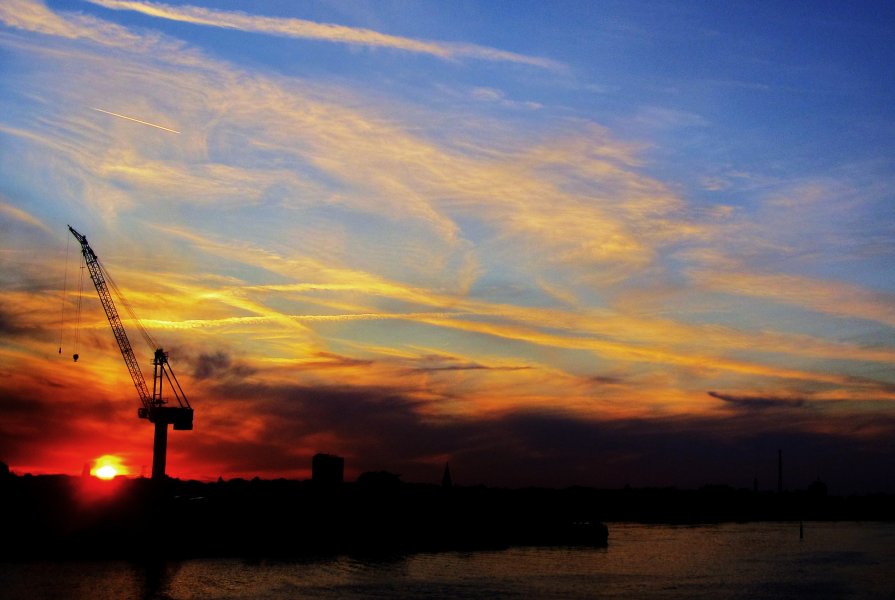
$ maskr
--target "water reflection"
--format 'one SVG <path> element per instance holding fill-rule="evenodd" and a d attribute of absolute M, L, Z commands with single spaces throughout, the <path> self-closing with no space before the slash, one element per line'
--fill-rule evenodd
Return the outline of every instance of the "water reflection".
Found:
<path fill-rule="evenodd" d="M 135 570 L 141 575 L 142 585 L 139 596 L 145 600 L 154 600 L 162 598 L 168 598 L 167 590 L 181 568 L 181 562 L 148 559 L 134 565 Z"/>

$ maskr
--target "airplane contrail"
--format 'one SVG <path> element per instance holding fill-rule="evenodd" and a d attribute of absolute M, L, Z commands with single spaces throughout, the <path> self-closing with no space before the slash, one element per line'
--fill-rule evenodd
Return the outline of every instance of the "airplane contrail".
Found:
<path fill-rule="evenodd" d="M 121 118 L 142 124 L 156 128 L 176 134 L 180 134 L 181 132 L 176 130 L 170 129 L 166 127 L 152 123 L 148 122 L 124 115 L 109 111 L 94 107 L 90 107 L 94 110 L 103 113 Z"/>

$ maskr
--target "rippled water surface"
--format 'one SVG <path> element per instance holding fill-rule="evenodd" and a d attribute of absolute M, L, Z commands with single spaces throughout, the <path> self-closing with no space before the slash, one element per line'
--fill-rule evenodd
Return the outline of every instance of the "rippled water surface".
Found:
<path fill-rule="evenodd" d="M 274 599 L 317 598 L 604 598 L 895 598 L 895 523 L 806 523 L 800 540 L 798 523 L 761 523 L 702 526 L 654 526 L 610 523 L 610 546 L 599 549 L 563 548 L 517 548 L 492 552 L 436 553 L 372 559 L 346 556 L 310 560 L 251 561 L 235 559 L 188 560 L 151 566 L 118 561 L 40 561 L 0 564 L 0 599 L 149 599 L 196 600 L 269 598 Z"/>

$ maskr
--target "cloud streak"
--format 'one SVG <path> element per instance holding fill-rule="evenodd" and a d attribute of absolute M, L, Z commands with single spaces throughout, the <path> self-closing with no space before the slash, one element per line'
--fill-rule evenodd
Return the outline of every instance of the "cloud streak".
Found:
<path fill-rule="evenodd" d="M 158 3 L 117 0 L 87 0 L 92 3 L 109 9 L 134 11 L 158 18 L 200 25 L 300 39 L 306 39 L 374 48 L 385 48 L 432 56 L 446 60 L 470 59 L 513 63 L 555 70 L 564 69 L 560 63 L 545 58 L 533 57 L 497 49 L 475 45 L 419 40 L 385 34 L 373 30 L 326 23 L 321 23 L 295 18 L 272 18 L 238 12 L 222 11 L 193 6 L 174 6 Z"/>
<path fill-rule="evenodd" d="M 738 272 L 700 271 L 692 274 L 695 281 L 709 289 L 740 295 L 745 295 L 787 304 L 840 317 L 863 319 L 880 323 L 895 328 L 895 294 L 874 291 L 862 286 L 834 281 L 826 281 L 803 276 L 777 273 L 757 273 L 741 268 Z"/>
<path fill-rule="evenodd" d="M 770 396 L 750 396 L 729 394 L 712 391 L 708 391 L 708 395 L 736 407 L 751 410 L 764 410 L 778 408 L 801 408 L 807 406 L 807 401 L 803 398 L 793 398 Z"/>
<path fill-rule="evenodd" d="M 53 233 L 47 225 L 26 211 L 16 207 L 4 201 L 3 196 L 0 194 L 0 214 L 4 217 L 43 231 L 45 233 Z"/>

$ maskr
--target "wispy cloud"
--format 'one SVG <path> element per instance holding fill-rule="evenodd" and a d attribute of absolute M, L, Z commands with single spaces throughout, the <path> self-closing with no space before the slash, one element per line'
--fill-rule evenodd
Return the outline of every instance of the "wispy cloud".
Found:
<path fill-rule="evenodd" d="M 493 88 L 485 87 L 477 87 L 472 90 L 470 94 L 473 99 L 484 102 L 492 102 L 504 107 L 516 109 L 517 108 L 522 108 L 530 110 L 538 110 L 544 107 L 542 104 L 531 101 L 518 101 L 507 98 L 505 94 L 501 91 Z"/>
<path fill-rule="evenodd" d="M 10 0 L 0 4 L 0 20 L 7 25 L 25 30 L 71 38 L 81 37 L 78 27 L 49 9 L 44 3 L 33 0 Z"/>
<path fill-rule="evenodd" d="M 134 11 L 154 17 L 200 25 L 295 38 L 316 40 L 375 48 L 386 48 L 433 56 L 448 60 L 468 58 L 482 60 L 515 63 L 555 70 L 565 68 L 560 63 L 544 58 L 528 56 L 507 51 L 470 44 L 418 40 L 381 33 L 373 30 L 292 18 L 273 18 L 239 12 L 220 11 L 193 6 L 174 6 L 158 3 L 117 0 L 87 0 L 92 3 L 109 9 Z"/>
<path fill-rule="evenodd" d="M 413 128 L 393 114 L 396 108 L 379 106 L 360 109 L 345 90 L 329 90 L 258 76 L 247 79 L 227 66 L 193 52 L 188 65 L 182 57 L 191 50 L 161 36 L 152 36 L 130 46 L 140 64 L 140 69 L 120 71 L 117 82 L 106 82 L 91 73 L 108 72 L 103 56 L 91 55 L 76 70 L 91 82 L 68 100 L 92 107 L 99 98 L 121 98 L 116 105 L 128 105 L 135 96 L 123 90 L 143 89 L 137 112 L 149 122 L 170 122 L 160 107 L 178 105 L 178 121 L 191 123 L 189 136 L 149 148 L 139 132 L 116 130 L 116 149 L 108 149 L 109 134 L 82 116 L 68 115 L 54 127 L 21 132 L 21 136 L 39 136 L 49 145 L 60 146 L 60 130 L 78 140 L 60 149 L 91 179 L 90 195 L 112 212 L 134 201 L 123 189 L 153 190 L 154 202 L 215 199 L 219 203 L 228 198 L 256 201 L 275 189 L 291 207 L 298 208 L 333 198 L 331 205 L 395 223 L 403 220 L 401 256 L 429 255 L 413 275 L 443 278 L 446 272 L 432 269 L 432 265 L 452 266 L 465 287 L 488 266 L 482 261 L 515 260 L 535 265 L 572 267 L 600 265 L 589 277 L 610 281 L 654 261 L 659 246 L 692 236 L 698 228 L 676 216 L 682 202 L 657 181 L 638 173 L 637 149 L 614 140 L 607 131 L 586 122 L 562 137 L 530 140 L 520 148 L 466 152 L 411 133 Z M 458 224 L 460 220 L 483 222 L 501 232 L 478 251 Z M 79 33 L 105 45 L 126 46 L 127 30 L 112 39 L 97 34 L 108 27 L 97 21 L 82 25 Z M 375 257 L 370 248 L 356 251 L 366 237 L 354 232 L 345 253 L 356 257 Z M 338 181 L 341 190 L 337 197 L 322 182 Z M 96 97 L 84 96 L 85 88 L 97 90 Z M 75 146 L 96 148 L 89 152 L 75 151 Z M 391 251 L 375 243 L 376 253 Z M 207 160 L 209 146 L 217 160 Z M 329 251 L 335 237 L 328 235 Z M 401 268 L 412 268 L 405 259 Z"/>
<path fill-rule="evenodd" d="M 895 295 L 843 282 L 824 280 L 809 277 L 776 273 L 759 273 L 740 270 L 738 272 L 704 271 L 692 273 L 693 280 L 707 289 L 733 294 L 749 296 L 786 304 L 839 317 L 864 319 L 895 327 Z"/>
<path fill-rule="evenodd" d="M 41 230 L 46 233 L 52 233 L 50 228 L 44 222 L 25 211 L 4 201 L 3 195 L 0 195 L 0 216 L 16 221 Z"/>
<path fill-rule="evenodd" d="M 658 106 L 647 106 L 642 108 L 630 119 L 631 123 L 649 130 L 669 130 L 690 127 L 705 127 L 710 123 L 700 115 Z"/>
<path fill-rule="evenodd" d="M 808 337 L 768 332 L 745 332 L 713 326 L 685 325 L 674 321 L 623 315 L 607 311 L 528 308 L 436 293 L 430 290 L 409 287 L 347 270 L 340 272 L 328 268 L 325 277 L 330 283 L 240 287 L 233 291 L 235 300 L 226 300 L 230 295 L 216 292 L 218 298 L 242 310 L 250 310 L 260 316 L 166 322 L 151 322 L 157 326 L 174 329 L 185 328 L 224 329 L 236 326 L 265 326 L 285 320 L 293 320 L 311 326 L 316 323 L 397 320 L 551 348 L 588 352 L 607 360 L 666 368 L 701 371 L 703 377 L 713 372 L 820 383 L 845 388 L 868 389 L 867 385 L 859 385 L 848 375 L 792 368 L 760 358 L 749 360 L 731 358 L 729 354 L 734 351 L 805 357 L 885 362 L 893 359 L 891 351 L 833 343 Z M 271 303 L 282 304 L 277 298 L 301 291 L 349 293 L 355 302 L 341 305 L 347 310 L 365 310 L 374 297 L 387 298 L 405 303 L 442 309 L 450 306 L 451 312 L 437 311 L 393 313 L 355 312 L 325 315 L 280 313 L 258 304 L 251 305 L 238 298 L 246 294 L 261 294 Z M 264 252 L 222 241 L 203 240 L 200 244 L 203 249 L 229 261 L 237 260 L 257 266 L 283 265 L 275 271 L 280 277 L 305 278 L 305 266 Z M 183 289 L 182 294 L 187 298 L 205 295 L 202 289 Z M 689 341 L 699 339 L 696 347 Z M 322 270 L 315 268 L 318 278 Z M 198 242 L 194 234 L 187 234 Z"/>
<path fill-rule="evenodd" d="M 40 0 L 8 0 L 0 4 L 0 23 L 22 30 L 73 40 L 87 40 L 106 46 L 129 51 L 163 51 L 171 58 L 181 53 L 180 64 L 194 63 L 197 55 L 195 51 L 186 49 L 183 43 L 155 35 L 142 35 L 132 32 L 128 28 L 80 13 L 58 13 L 50 9 Z"/>

